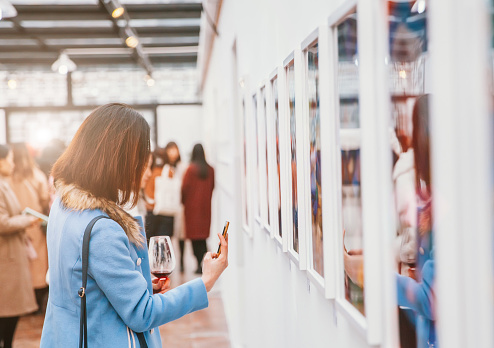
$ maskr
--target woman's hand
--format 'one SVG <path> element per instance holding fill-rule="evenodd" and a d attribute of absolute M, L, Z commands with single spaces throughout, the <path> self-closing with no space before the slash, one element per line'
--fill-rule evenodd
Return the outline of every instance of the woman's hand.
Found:
<path fill-rule="evenodd" d="M 207 292 L 211 290 L 214 285 L 216 281 L 222 273 L 228 266 L 228 234 L 225 239 L 221 234 L 218 234 L 221 242 L 221 254 L 219 255 L 215 253 L 208 252 L 205 256 L 203 262 L 203 272 L 202 279 L 205 285 Z"/>
<path fill-rule="evenodd" d="M 171 282 L 170 278 L 154 278 L 152 279 L 153 293 L 155 294 L 159 293 L 163 294 L 167 292 L 167 291 L 171 289 Z"/>

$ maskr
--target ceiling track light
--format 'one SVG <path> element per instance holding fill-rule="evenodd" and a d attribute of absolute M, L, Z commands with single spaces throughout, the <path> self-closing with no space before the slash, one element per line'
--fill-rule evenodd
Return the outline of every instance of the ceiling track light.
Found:
<path fill-rule="evenodd" d="M 128 47 L 133 48 L 137 47 L 139 43 L 138 39 L 135 36 L 131 35 L 133 36 L 128 36 L 126 40 L 125 39 L 125 43 Z"/>
<path fill-rule="evenodd" d="M 119 7 L 115 8 L 112 12 L 112 17 L 116 19 L 117 18 L 121 17 L 124 13 L 125 11 L 123 7 Z"/>

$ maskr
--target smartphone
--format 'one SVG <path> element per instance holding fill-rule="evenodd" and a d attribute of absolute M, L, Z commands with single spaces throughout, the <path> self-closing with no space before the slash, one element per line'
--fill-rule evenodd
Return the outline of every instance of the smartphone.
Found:
<path fill-rule="evenodd" d="M 26 207 L 22 212 L 23 215 L 29 214 L 38 218 L 44 221 L 44 222 L 48 222 L 48 216 L 47 216 L 36 211 L 28 207 Z"/>
<path fill-rule="evenodd" d="M 229 225 L 229 221 L 226 221 L 224 227 L 222 234 L 224 238 L 226 238 Z M 221 254 L 221 241 L 220 244 L 219 244 L 217 252 L 218 256 Z"/>

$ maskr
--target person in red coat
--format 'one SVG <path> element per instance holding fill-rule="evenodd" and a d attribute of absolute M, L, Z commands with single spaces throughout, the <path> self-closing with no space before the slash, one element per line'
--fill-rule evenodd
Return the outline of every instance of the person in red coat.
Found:
<path fill-rule="evenodd" d="M 198 263 L 198 267 L 195 273 L 202 274 L 201 263 L 204 255 L 207 251 L 206 239 L 210 236 L 211 212 L 211 200 L 214 187 L 214 170 L 207 162 L 205 158 L 204 150 L 201 144 L 197 144 L 193 147 L 191 162 L 183 178 L 182 187 L 182 202 L 184 207 L 185 225 L 185 231 L 186 237 L 192 241 L 193 251 Z"/>

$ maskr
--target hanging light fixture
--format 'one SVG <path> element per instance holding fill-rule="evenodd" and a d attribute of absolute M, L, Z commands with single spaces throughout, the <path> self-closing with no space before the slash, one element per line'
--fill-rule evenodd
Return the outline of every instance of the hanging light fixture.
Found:
<path fill-rule="evenodd" d="M 0 20 L 2 20 L 4 18 L 11 18 L 17 16 L 17 12 L 15 8 L 9 1 L 5 0 L 0 0 Z"/>
<path fill-rule="evenodd" d="M 70 59 L 66 53 L 62 52 L 59 56 L 57 60 L 52 64 L 51 69 L 54 71 L 64 75 L 75 70 L 76 70 L 77 67 L 75 63 Z"/>

